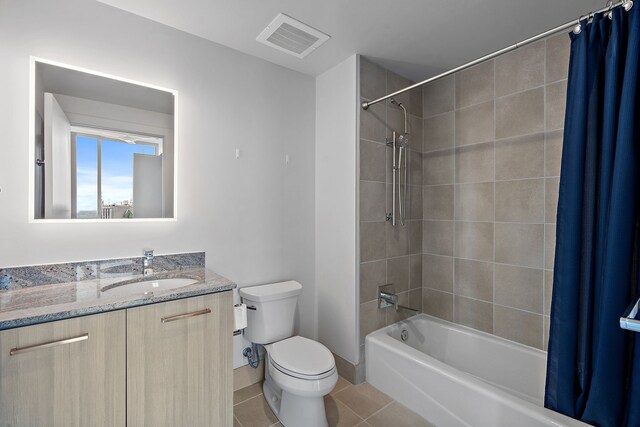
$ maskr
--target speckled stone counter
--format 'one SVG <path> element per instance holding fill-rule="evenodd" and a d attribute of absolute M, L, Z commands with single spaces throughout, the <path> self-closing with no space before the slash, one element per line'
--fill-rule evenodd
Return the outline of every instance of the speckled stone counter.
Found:
<path fill-rule="evenodd" d="M 103 274 L 97 274 L 78 280 L 35 285 L 22 280 L 22 285 L 9 286 L 0 292 L 0 330 L 122 309 L 183 298 L 232 290 L 236 287 L 235 283 L 201 266 L 196 266 L 199 262 L 195 265 L 172 265 L 173 271 L 164 268 L 150 276 L 143 277 L 136 269 L 126 269 L 116 272 L 108 271 Z M 164 279 L 187 278 L 198 282 L 182 287 L 154 292 L 151 296 L 134 290 L 126 295 L 111 295 L 102 289 L 132 282 Z M 116 261 L 121 264 L 123 260 L 110 261 L 111 265 Z M 37 267 L 23 267 L 28 270 Z"/>

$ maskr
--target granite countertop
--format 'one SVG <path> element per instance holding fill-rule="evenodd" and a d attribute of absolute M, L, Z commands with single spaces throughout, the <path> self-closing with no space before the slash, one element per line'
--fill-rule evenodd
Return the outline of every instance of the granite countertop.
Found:
<path fill-rule="evenodd" d="M 135 271 L 130 274 L 120 274 L 115 277 L 101 277 L 44 285 L 11 288 L 0 291 L 0 330 L 8 329 L 17 327 L 128 308 L 183 298 L 232 290 L 236 287 L 235 283 L 203 267 L 164 271 L 145 277 Z M 167 278 L 188 278 L 198 281 L 193 284 L 177 288 L 160 291 L 154 291 L 152 295 L 136 293 L 134 288 L 128 295 L 115 295 L 101 291 L 106 287 L 140 281 L 157 280 Z"/>

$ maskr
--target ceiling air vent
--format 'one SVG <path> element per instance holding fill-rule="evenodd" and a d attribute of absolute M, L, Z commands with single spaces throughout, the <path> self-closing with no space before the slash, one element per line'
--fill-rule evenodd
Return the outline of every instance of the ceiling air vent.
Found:
<path fill-rule="evenodd" d="M 262 43 L 295 56 L 299 58 L 303 58 L 329 39 L 331 37 L 307 25 L 281 13 L 263 30 L 256 40 Z"/>

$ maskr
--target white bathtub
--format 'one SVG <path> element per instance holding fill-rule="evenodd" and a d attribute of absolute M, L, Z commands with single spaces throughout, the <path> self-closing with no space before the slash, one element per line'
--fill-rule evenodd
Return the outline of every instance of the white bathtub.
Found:
<path fill-rule="evenodd" d="M 545 352 L 423 314 L 370 333 L 366 338 L 366 377 L 368 382 L 439 427 L 471 426 L 475 427 L 528 426 L 584 426 L 588 425 L 543 407 L 546 361 Z M 403 342 L 400 335 L 403 330 L 408 331 L 408 339 Z"/>

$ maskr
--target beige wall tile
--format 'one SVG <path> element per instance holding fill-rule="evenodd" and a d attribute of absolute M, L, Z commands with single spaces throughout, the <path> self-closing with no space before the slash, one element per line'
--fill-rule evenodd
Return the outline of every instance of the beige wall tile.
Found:
<path fill-rule="evenodd" d="M 386 147 L 382 143 L 378 143 L 360 140 L 360 179 L 364 180 L 385 182 L 386 178 Z"/>
<path fill-rule="evenodd" d="M 386 82 L 386 70 L 382 67 L 360 56 L 360 93 L 361 97 L 371 100 L 386 95 L 387 91 Z"/>
<path fill-rule="evenodd" d="M 427 117 L 446 112 L 453 111 L 454 107 L 454 91 L 455 85 L 454 80 L 454 76 L 449 76 L 423 86 L 423 91 L 422 95 L 423 103 L 423 117 Z"/>
<path fill-rule="evenodd" d="M 549 332 L 550 330 L 550 317 L 548 316 L 543 316 L 543 349 L 544 351 L 548 351 Z"/>
<path fill-rule="evenodd" d="M 547 218 L 544 220 L 548 223 L 556 223 L 556 217 L 558 201 L 559 189 L 559 178 L 546 178 L 545 198 L 546 198 L 545 205 L 545 217 Z"/>
<path fill-rule="evenodd" d="M 409 110 L 411 114 L 421 118 L 423 117 L 423 113 L 422 88 L 417 88 L 410 91 L 409 92 L 410 99 Z"/>
<path fill-rule="evenodd" d="M 409 256 L 403 256 L 405 257 L 392 258 L 387 260 L 387 284 L 393 284 L 396 293 L 407 291 L 409 290 Z"/>
<path fill-rule="evenodd" d="M 379 260 L 377 261 L 369 262 L 360 264 L 360 286 L 359 284 L 360 292 L 360 303 L 376 300 L 377 299 L 378 287 L 386 284 L 387 271 L 386 267 L 387 263 L 385 260 Z"/>
<path fill-rule="evenodd" d="M 456 149 L 455 172 L 456 183 L 490 182 L 494 180 L 494 143 L 490 142 Z"/>
<path fill-rule="evenodd" d="M 541 349 L 543 342 L 543 320 L 542 315 L 536 314 L 496 305 L 495 308 L 495 334 L 502 337 L 533 347 Z"/>
<path fill-rule="evenodd" d="M 448 184 L 452 184 L 454 181 L 454 150 L 442 150 L 423 154 L 423 184 L 427 185 Z"/>
<path fill-rule="evenodd" d="M 545 175 L 548 177 L 559 176 L 561 168 L 563 140 L 563 131 L 559 130 L 546 133 L 545 162 Z"/>
<path fill-rule="evenodd" d="M 422 185 L 409 185 L 408 190 L 408 198 L 407 202 L 408 208 L 408 219 L 423 219 L 423 189 Z M 388 197 L 391 197 L 392 192 L 391 191 L 388 193 Z"/>
<path fill-rule="evenodd" d="M 397 74 L 391 71 L 387 71 L 387 84 L 388 94 L 405 88 L 407 87 L 414 83 L 408 79 Z M 411 106 L 410 99 L 410 93 L 406 92 L 401 94 L 394 97 L 395 101 L 402 103 L 409 110 Z"/>
<path fill-rule="evenodd" d="M 501 263 L 536 268 L 543 268 L 543 262 L 544 224 L 539 224 L 495 223 L 495 261 Z"/>
<path fill-rule="evenodd" d="M 545 72 L 545 41 L 540 41 L 520 48 L 516 50 L 500 56 L 495 59 L 496 85 L 495 95 L 498 97 L 533 88 L 544 84 Z"/>
<path fill-rule="evenodd" d="M 453 221 L 433 221 L 425 220 L 423 223 L 423 249 L 424 253 L 450 256 L 453 255 Z"/>
<path fill-rule="evenodd" d="M 495 142 L 495 180 L 504 180 L 528 178 L 535 178 L 544 176 L 545 142 L 545 137 L 544 133 L 539 133 Z"/>
<path fill-rule="evenodd" d="M 494 238 L 493 240 L 494 227 L 494 223 L 464 222 L 456 222 L 455 227 L 455 256 L 461 258 L 484 261 L 493 261 L 493 250 Z"/>
<path fill-rule="evenodd" d="M 408 253 L 412 255 L 415 254 L 422 254 L 423 250 L 422 251 L 423 237 L 422 235 L 423 223 L 421 220 L 411 220 L 406 223 L 407 228 L 408 248 Z"/>
<path fill-rule="evenodd" d="M 454 259 L 451 257 L 424 254 L 422 258 L 423 267 L 422 268 L 422 286 L 424 287 L 446 292 L 452 293 L 453 289 Z"/>
<path fill-rule="evenodd" d="M 545 224 L 545 268 L 552 270 L 554 267 L 555 254 L 556 238 L 556 224 Z"/>
<path fill-rule="evenodd" d="M 544 223 L 544 178 L 537 179 L 527 179 L 511 181 L 501 181 L 495 183 L 495 215 L 496 221 L 513 222 L 540 223 Z"/>
<path fill-rule="evenodd" d="M 473 67 L 455 74 L 455 89 L 456 109 L 463 108 L 490 100 L 494 95 L 494 61 L 487 61 Z"/>
<path fill-rule="evenodd" d="M 360 221 L 384 221 L 386 216 L 386 183 L 380 182 L 360 181 Z"/>
<path fill-rule="evenodd" d="M 567 78 L 568 74 L 568 68 L 570 53 L 570 40 L 568 34 L 562 33 L 546 39 L 546 82 L 548 83 Z"/>
<path fill-rule="evenodd" d="M 454 294 L 485 301 L 493 302 L 493 276 L 494 264 L 490 262 L 484 262 L 461 259 L 455 259 L 454 282 Z"/>
<path fill-rule="evenodd" d="M 549 316 L 551 312 L 551 306 L 553 287 L 553 270 L 545 270 L 544 279 L 545 277 L 545 281 L 544 294 L 545 292 L 544 301 L 544 314 Z"/>
<path fill-rule="evenodd" d="M 486 183 L 464 184 L 456 184 L 455 188 L 455 219 L 466 221 L 493 221 L 494 217 L 494 182 Z"/>
<path fill-rule="evenodd" d="M 385 314 L 384 310 L 378 308 L 378 304 L 377 300 L 372 301 L 360 304 L 360 345 L 364 344 L 366 335 L 385 326 Z"/>
<path fill-rule="evenodd" d="M 423 302 L 422 305 L 424 313 L 449 321 L 453 321 L 453 294 L 443 292 L 426 288 L 423 288 L 422 295 Z"/>
<path fill-rule="evenodd" d="M 565 80 L 546 86 L 546 130 L 554 130 L 561 129 L 564 127 L 567 84 Z"/>
<path fill-rule="evenodd" d="M 409 133 L 410 149 L 412 149 L 421 152 L 423 151 L 423 118 L 413 115 L 409 115 Z"/>
<path fill-rule="evenodd" d="M 455 300 L 454 321 L 459 324 L 490 333 L 493 333 L 493 304 L 463 297 L 456 295 Z"/>
<path fill-rule="evenodd" d="M 360 257 L 362 262 L 377 260 L 385 258 L 386 253 L 385 232 L 385 222 L 379 222 L 374 223 L 370 222 L 364 222 L 360 224 Z"/>
<path fill-rule="evenodd" d="M 423 255 L 421 254 L 410 255 L 409 266 L 409 288 L 413 289 L 422 288 L 422 269 L 423 263 L 422 259 Z"/>
<path fill-rule="evenodd" d="M 544 92 L 544 88 L 538 88 L 501 98 L 496 101 L 496 138 L 506 138 L 535 133 L 544 131 L 544 121 L 545 113 Z"/>
<path fill-rule="evenodd" d="M 410 185 L 421 185 L 423 181 L 422 174 L 422 159 L 423 155 L 421 152 L 410 150 L 408 150 L 408 181 Z M 403 150 L 403 158 L 407 152 Z M 404 165 L 404 159 L 402 159 L 403 163 Z M 404 183 L 404 177 L 403 180 Z"/>
<path fill-rule="evenodd" d="M 495 269 L 495 303 L 501 305 L 542 314 L 543 310 L 543 270 L 521 267 L 517 267 L 501 264 L 496 264 Z"/>
<path fill-rule="evenodd" d="M 495 135 L 494 130 L 494 102 L 490 101 L 484 103 L 460 110 L 456 110 L 455 115 L 455 125 L 454 123 L 455 135 L 454 139 L 456 146 L 461 146 L 490 141 L 494 139 Z"/>
<path fill-rule="evenodd" d="M 454 185 L 439 185 L 437 186 L 427 186 L 423 187 L 423 195 L 422 199 L 423 203 L 423 218 L 427 220 L 452 220 L 454 213 Z"/>
<path fill-rule="evenodd" d="M 380 103 L 370 107 L 366 110 L 360 109 L 360 137 L 366 139 L 384 143 L 386 135 L 386 107 L 384 104 Z"/>
<path fill-rule="evenodd" d="M 395 257 L 408 255 L 408 224 L 402 225 L 401 226 L 398 220 L 396 227 L 392 226 L 391 222 L 387 221 L 385 225 L 386 241 L 386 257 Z"/>
<path fill-rule="evenodd" d="M 424 119 L 423 124 L 424 152 L 454 147 L 454 112 L 451 112 Z"/>

